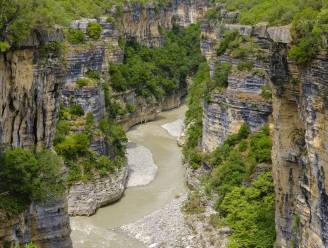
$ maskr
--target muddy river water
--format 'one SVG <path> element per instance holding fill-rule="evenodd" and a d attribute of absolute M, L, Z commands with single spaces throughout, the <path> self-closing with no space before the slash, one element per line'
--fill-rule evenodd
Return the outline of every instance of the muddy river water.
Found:
<path fill-rule="evenodd" d="M 142 146 L 152 153 L 154 162 L 158 168 L 155 178 L 152 182 L 144 186 L 130 187 L 126 190 L 123 198 L 119 201 L 106 207 L 99 209 L 95 215 L 90 217 L 71 217 L 72 237 L 74 248 L 142 248 L 146 246 L 137 240 L 129 236 L 119 229 L 119 227 L 136 221 L 160 208 L 171 201 L 178 195 L 185 193 L 184 178 L 184 169 L 182 163 L 182 156 L 180 148 L 176 145 L 176 137 L 172 136 L 178 133 L 174 126 L 181 124 L 185 113 L 186 107 L 182 106 L 174 110 L 161 113 L 156 121 L 151 122 L 133 127 L 127 134 L 128 138 L 130 142 L 129 147 L 133 149 L 134 146 Z M 136 152 L 130 159 L 128 163 L 133 163 L 133 159 L 138 159 L 144 154 Z M 170 133 L 162 126 L 171 128 Z M 149 177 L 144 179 L 149 181 Z"/>

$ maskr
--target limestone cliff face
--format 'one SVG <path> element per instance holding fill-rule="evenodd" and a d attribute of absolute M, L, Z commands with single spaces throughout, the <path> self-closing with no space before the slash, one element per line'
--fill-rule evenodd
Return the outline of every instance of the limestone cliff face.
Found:
<path fill-rule="evenodd" d="M 77 183 L 71 186 L 68 198 L 69 210 L 69 214 L 72 216 L 78 215 L 79 216 L 84 215 L 89 216 L 95 214 L 96 210 L 101 207 L 107 205 L 116 201 L 120 199 L 124 192 L 126 185 L 128 173 L 128 167 L 123 167 L 116 172 L 108 176 L 96 178 L 92 181 L 85 183 L 81 182 Z"/>
<path fill-rule="evenodd" d="M 187 93 L 185 87 L 182 87 L 169 96 L 165 96 L 161 101 L 156 101 L 155 99 L 147 100 L 144 98 L 136 95 L 135 91 L 130 91 L 121 93 L 117 93 L 112 96 L 123 104 L 126 104 L 136 106 L 135 112 L 128 113 L 124 116 L 120 117 L 118 121 L 122 124 L 122 125 L 126 131 L 132 127 L 138 124 L 143 123 L 150 121 L 155 120 L 161 111 L 165 111 L 173 109 L 179 107 L 182 103 L 182 99 Z"/>
<path fill-rule="evenodd" d="M 62 80 L 63 71 L 59 61 L 56 58 L 43 64 L 36 50 L 32 48 L 25 49 L 12 51 L 0 55 L 0 106 L 1 110 L 0 119 L 0 144 L 15 146 L 13 147 L 26 146 L 31 147 L 35 145 L 40 145 L 51 146 L 51 143 L 55 128 L 57 115 L 59 104 L 59 97 Z"/>
<path fill-rule="evenodd" d="M 275 127 L 273 158 L 273 168 L 276 191 L 276 207 L 277 241 L 281 247 L 290 247 L 292 243 L 297 247 L 328 247 L 327 232 L 327 181 L 326 177 L 327 169 L 327 92 L 327 77 L 328 61 L 326 56 L 319 56 L 304 68 L 297 68 L 285 55 L 289 44 L 277 43 L 273 47 L 272 65 L 271 70 L 275 89 L 273 101 L 273 116 Z"/>
<path fill-rule="evenodd" d="M 144 45 L 151 47 L 161 46 L 163 42 L 163 38 L 161 34 L 161 28 L 170 29 L 174 24 L 185 27 L 197 21 L 201 17 L 205 14 L 210 4 L 208 0 L 179 0 L 177 1 L 173 1 L 163 5 L 148 4 L 144 5 L 140 4 L 135 4 L 125 7 L 120 15 L 119 20 L 120 20 L 117 24 L 123 35 L 127 38 L 134 38 L 139 42 Z M 113 12 L 117 14 L 118 10 L 113 10 Z"/>
<path fill-rule="evenodd" d="M 53 41 L 57 41 L 63 38 L 61 32 L 56 31 L 52 34 L 37 35 L 32 35 L 26 43 L 22 44 L 21 49 L 13 50 L 0 55 L 0 106 L 1 110 L 0 119 L 0 147 L 28 147 L 41 146 L 50 147 L 52 144 L 52 140 L 57 120 L 57 116 L 60 99 L 60 95 L 63 79 L 64 70 L 60 58 L 53 54 L 41 55 L 39 51 L 40 44 L 46 44 Z M 70 229 L 66 198 L 65 196 L 59 199 L 50 201 L 44 204 L 32 203 L 28 209 L 18 216 L 7 217 L 5 213 L 1 213 L 0 220 L 0 243 L 1 247 L 4 243 L 13 244 L 22 244 L 32 241 L 41 247 L 72 247 L 70 236 Z"/>
<path fill-rule="evenodd" d="M 67 211 L 67 202 L 65 198 L 45 203 L 45 204 L 33 204 L 23 213 L 13 218 L 9 218 L 0 214 L 0 245 L 9 244 L 24 244 L 30 242 L 32 242 L 40 247 L 51 248 L 56 248 L 60 247 L 67 248 L 71 248 L 72 244 L 69 236 L 71 231 L 70 229 L 69 218 Z"/>
<path fill-rule="evenodd" d="M 210 23 L 203 22 L 202 27 L 202 36 L 201 45 L 202 51 L 208 62 L 210 67 L 211 78 L 214 78 L 221 68 L 215 69 L 217 65 L 229 64 L 230 68 L 227 78 L 227 88 L 220 91 L 215 91 L 211 93 L 209 99 L 204 103 L 203 122 L 203 131 L 202 148 L 208 151 L 213 151 L 218 145 L 222 144 L 229 135 L 237 132 L 243 123 L 247 123 L 253 132 L 258 130 L 267 122 L 272 110 L 271 101 L 264 99 L 261 95 L 262 87 L 270 85 L 270 80 L 268 74 L 268 63 L 267 59 L 260 59 L 252 54 L 246 58 L 238 58 L 226 53 L 217 57 L 216 49 L 223 38 L 223 31 Z M 253 44 L 257 45 L 261 53 L 268 53 L 267 48 L 267 43 L 263 42 L 257 33 L 252 31 L 252 27 L 233 24 L 227 24 L 223 26 L 225 30 L 238 30 L 241 35 L 252 40 Z M 241 62 L 252 64 L 252 70 L 240 70 L 238 67 Z"/>
<path fill-rule="evenodd" d="M 262 55 L 261 61 L 252 59 L 256 68 L 265 71 L 264 78 L 252 75 L 235 75 L 234 71 L 229 74 L 228 87 L 225 91 L 212 94 L 209 102 L 205 104 L 204 113 L 204 122 L 203 145 L 206 150 L 211 150 L 218 144 L 222 143 L 227 134 L 237 130 L 240 122 L 245 122 L 255 129 L 261 126 L 267 119 L 272 109 L 273 129 L 273 151 L 272 155 L 273 173 L 276 195 L 276 215 L 277 247 L 302 247 L 319 248 L 328 247 L 327 229 L 328 225 L 327 196 L 327 169 L 328 162 L 327 141 L 328 59 L 325 54 L 319 55 L 306 66 L 298 67 L 288 59 L 288 52 L 291 42 L 289 27 L 244 26 L 236 24 L 225 24 L 227 29 L 236 28 L 244 35 L 250 35 L 260 47 Z M 202 42 L 201 47 L 208 60 L 209 64 L 214 65 L 218 59 L 234 64 L 234 59 L 225 55 L 217 57 L 215 51 L 217 44 L 221 37 L 219 29 L 204 23 L 203 28 Z M 273 96 L 271 102 L 263 101 L 259 95 L 259 87 L 267 83 L 272 86 Z M 222 21 L 232 23 L 234 14 L 224 14 Z M 213 77 L 216 73 L 213 65 L 211 71 Z M 246 93 L 247 99 L 242 98 Z"/>

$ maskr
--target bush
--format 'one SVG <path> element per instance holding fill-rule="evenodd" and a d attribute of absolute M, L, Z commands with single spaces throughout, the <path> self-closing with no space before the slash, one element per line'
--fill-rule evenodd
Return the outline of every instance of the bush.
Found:
<path fill-rule="evenodd" d="M 271 172 L 265 172 L 254 181 L 250 187 L 242 186 L 234 187 L 231 192 L 226 195 L 220 206 L 220 213 L 226 218 L 224 218 L 227 223 L 234 231 L 229 240 L 228 247 L 234 248 L 245 247 L 272 247 L 275 240 L 275 224 L 274 217 L 275 207 L 273 182 Z"/>
<path fill-rule="evenodd" d="M 267 100 L 271 100 L 272 98 L 272 91 L 270 87 L 271 86 L 265 85 L 261 87 L 261 91 L 260 95 L 265 99 Z"/>
<path fill-rule="evenodd" d="M 77 79 L 79 80 L 75 80 L 77 81 L 75 82 L 78 87 L 81 88 L 82 88 L 89 85 L 90 81 L 89 79 Z"/>
<path fill-rule="evenodd" d="M 69 29 L 67 33 L 67 40 L 72 44 L 80 44 L 84 43 L 85 39 L 85 34 L 79 29 Z"/>
<path fill-rule="evenodd" d="M 46 44 L 45 44 L 39 49 L 41 57 L 47 57 L 49 55 L 57 56 L 61 56 L 63 51 L 64 51 L 64 46 L 62 42 L 56 41 L 52 41 Z"/>
<path fill-rule="evenodd" d="M 226 88 L 228 85 L 228 78 L 231 68 L 231 64 L 226 62 L 221 64 L 216 65 L 215 69 L 215 73 L 214 77 L 215 87 L 224 88 Z"/>
<path fill-rule="evenodd" d="M 8 42 L 4 41 L 0 41 L 0 52 L 3 53 L 9 50 L 10 48 L 10 46 Z"/>
<path fill-rule="evenodd" d="M 95 40 L 99 40 L 102 32 L 102 26 L 100 24 L 96 23 L 89 23 L 87 27 L 87 34 L 90 38 Z"/>
<path fill-rule="evenodd" d="M 223 144 L 210 154 L 206 156 L 210 166 L 213 168 L 209 176 L 204 180 L 206 193 L 217 193 L 219 197 L 215 204 L 218 215 L 212 216 L 210 220 L 213 226 L 220 228 L 226 224 L 234 230 L 229 239 L 228 247 L 240 248 L 241 246 L 246 247 L 272 247 L 275 240 L 274 201 L 274 190 L 271 172 L 267 171 L 254 173 L 255 166 L 259 163 L 266 162 L 270 162 L 271 148 L 271 142 L 269 129 L 266 125 L 261 131 L 251 134 L 248 126 L 244 124 L 237 134 L 230 135 Z"/>
<path fill-rule="evenodd" d="M 188 195 L 188 198 L 184 204 L 183 209 L 186 213 L 191 214 L 196 214 L 203 213 L 205 210 L 205 205 L 203 200 L 198 192 L 193 192 Z"/>
<path fill-rule="evenodd" d="M 253 69 L 254 65 L 252 62 L 243 60 L 239 62 L 237 66 L 237 69 L 240 71 L 251 71 Z"/>
<path fill-rule="evenodd" d="M 90 143 L 89 139 L 87 135 L 83 133 L 77 133 L 79 134 L 75 134 L 68 136 L 66 136 L 64 140 L 56 145 L 55 148 L 59 155 L 65 156 L 63 157 L 68 160 L 72 160 L 76 159 L 81 156 L 82 157 L 86 154 L 87 154 L 89 150 L 88 150 Z"/>
<path fill-rule="evenodd" d="M 22 211 L 29 204 L 33 201 L 43 201 L 49 199 L 50 195 L 53 198 L 62 193 L 64 189 L 63 184 L 57 181 L 62 177 L 59 176 L 62 163 L 59 157 L 54 153 L 52 151 L 46 150 L 36 153 L 20 148 L 15 148 L 4 152 L 0 157 L 0 186 L 1 190 L 0 194 L 1 198 L 0 204 L 0 208 L 16 214 Z"/>
<path fill-rule="evenodd" d="M 224 33 L 224 37 L 221 39 L 219 47 L 217 50 L 217 55 L 220 56 L 224 54 L 227 50 L 232 48 L 239 47 L 241 40 L 240 34 L 238 30 L 230 30 L 225 32 Z"/>
<path fill-rule="evenodd" d="M 71 115 L 80 116 L 84 116 L 85 113 L 84 112 L 83 107 L 82 109 L 81 105 L 77 104 L 74 104 L 69 107 L 69 112 Z"/>

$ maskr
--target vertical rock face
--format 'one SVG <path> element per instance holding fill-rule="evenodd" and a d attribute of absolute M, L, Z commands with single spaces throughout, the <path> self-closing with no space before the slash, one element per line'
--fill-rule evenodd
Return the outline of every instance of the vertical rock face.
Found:
<path fill-rule="evenodd" d="M 228 88 L 222 92 L 214 92 L 204 107 L 204 122 L 203 145 L 206 150 L 212 150 L 226 138 L 227 134 L 238 130 L 239 122 L 247 122 L 254 130 L 266 122 L 271 111 L 274 127 L 272 160 L 273 164 L 273 173 L 276 195 L 276 215 L 277 247 L 302 247 L 319 248 L 328 247 L 327 187 L 328 155 L 327 137 L 328 91 L 328 59 L 326 55 L 319 55 L 305 67 L 298 67 L 288 59 L 288 51 L 291 42 L 291 38 L 288 26 L 278 27 L 255 26 L 251 27 L 233 24 L 227 24 L 226 29 L 238 29 L 242 35 L 254 37 L 264 56 L 261 61 L 253 60 L 256 69 L 260 69 L 265 72 L 266 77 L 258 77 L 258 75 L 240 74 L 231 71 L 228 78 Z M 219 29 L 205 22 L 202 26 L 202 50 L 211 68 L 211 77 L 215 76 L 214 64 L 218 62 L 227 61 L 233 65 L 238 61 L 227 54 L 217 57 L 215 51 L 217 43 L 221 38 Z M 271 85 L 273 93 L 272 102 L 264 101 L 259 95 L 261 87 L 267 84 Z M 234 21 L 233 13 L 224 12 L 222 22 L 229 23 Z M 247 96 L 246 100 L 241 96 Z"/>
<path fill-rule="evenodd" d="M 150 3 L 145 5 L 139 4 L 134 4 L 125 8 L 121 17 L 121 21 L 119 24 L 119 28 L 126 38 L 134 38 L 142 44 L 151 47 L 156 47 L 161 46 L 163 42 L 163 38 L 161 34 L 161 29 L 170 29 L 175 24 L 179 26 L 185 27 L 195 22 L 206 13 L 209 3 L 207 0 L 179 0 L 177 1 L 173 1 L 166 5 L 157 5 Z"/>
<path fill-rule="evenodd" d="M 15 146 L 26 146 L 31 147 L 35 145 L 44 145 L 49 147 L 54 133 L 59 103 L 59 95 L 62 82 L 62 70 L 58 62 L 54 60 L 50 63 L 43 64 L 38 60 L 36 52 L 32 49 L 24 49 L 9 52 L 5 54 L 0 54 L 0 106 L 1 110 L 0 119 L 0 144 Z"/>
<path fill-rule="evenodd" d="M 69 218 L 67 212 L 67 203 L 66 199 L 57 199 L 59 200 L 54 200 L 45 204 L 32 204 L 25 212 L 14 218 L 9 218 L 0 214 L 0 219 L 1 223 L 0 228 L 0 244 L 3 245 L 7 243 L 23 244 L 31 241 L 39 247 L 55 248 L 59 247 L 68 248 L 72 247 L 71 241 L 69 237 L 71 231 L 70 229 Z"/>
<path fill-rule="evenodd" d="M 59 32 L 52 35 L 41 36 L 40 40 L 33 36 L 24 44 L 21 46 L 25 48 L 10 51 L 0 55 L 0 145 L 4 147 L 25 147 L 32 148 L 35 146 L 51 147 L 57 119 L 57 115 L 60 99 L 60 94 L 63 80 L 64 70 L 61 65 L 60 59 L 55 56 L 50 55 L 45 58 L 40 56 L 38 49 L 40 42 L 45 43 L 63 38 Z M 1 213 L 0 220 L 0 245 L 7 243 L 21 244 L 32 241 L 41 247 L 71 247 L 69 218 L 67 212 L 67 204 L 66 197 L 43 204 L 38 204 L 32 203 L 26 211 L 20 215 L 15 217 L 8 217 L 3 213 Z"/>
<path fill-rule="evenodd" d="M 220 70 L 215 68 L 218 65 L 229 64 L 230 68 L 227 79 L 227 88 L 221 91 L 215 91 L 211 93 L 208 101 L 204 104 L 203 121 L 203 132 L 202 147 L 208 151 L 213 151 L 218 145 L 222 144 L 229 135 L 237 132 L 243 123 L 247 123 L 253 132 L 258 130 L 267 122 L 272 110 L 271 101 L 264 99 L 261 95 L 262 87 L 270 84 L 268 73 L 268 63 L 267 59 L 260 59 L 252 55 L 242 59 L 230 55 L 226 53 L 220 56 L 216 55 L 216 48 L 223 37 L 223 32 L 210 23 L 203 22 L 202 29 L 202 39 L 201 48 L 209 64 L 211 77 L 213 79 Z M 227 24 L 223 27 L 227 30 L 238 30 L 241 35 L 253 40 L 253 43 L 257 45 L 262 53 L 268 53 L 267 44 L 260 39 L 259 35 L 253 31 L 253 27 L 233 24 Z M 254 68 L 250 71 L 237 69 L 240 63 L 252 63 Z"/>
<path fill-rule="evenodd" d="M 273 117 L 275 124 L 275 128 L 273 158 L 277 205 L 276 206 L 277 240 L 281 247 L 290 247 L 291 243 L 298 247 L 328 247 L 327 232 L 327 181 L 326 176 L 327 170 L 327 101 L 328 97 L 327 80 L 328 59 L 324 56 L 319 56 L 304 68 L 296 68 L 286 57 L 286 47 L 281 44 L 274 47 L 271 68 L 275 90 L 273 101 Z"/>

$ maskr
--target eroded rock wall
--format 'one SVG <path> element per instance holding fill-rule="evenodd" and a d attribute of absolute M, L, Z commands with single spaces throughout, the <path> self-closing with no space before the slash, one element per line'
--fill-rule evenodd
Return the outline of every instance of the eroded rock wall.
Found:
<path fill-rule="evenodd" d="M 327 168 L 327 102 L 328 95 L 327 86 L 327 77 L 328 61 L 326 56 L 319 56 L 306 66 L 298 69 L 286 56 L 286 44 L 274 45 L 272 65 L 272 72 L 275 89 L 273 101 L 273 117 L 275 125 L 273 157 L 273 168 L 276 193 L 276 214 L 277 242 L 282 247 L 310 247 L 316 248 L 328 246 L 327 233 L 327 182 L 326 178 Z"/>
<path fill-rule="evenodd" d="M 177 1 L 173 1 L 163 5 L 150 3 L 145 5 L 141 4 L 134 4 L 130 6 L 126 6 L 123 10 L 118 23 L 119 28 L 126 38 L 134 38 L 141 44 L 151 47 L 161 46 L 163 44 L 162 29 L 171 29 L 174 24 L 180 26 L 185 27 L 195 22 L 205 14 L 210 4 L 208 0 L 179 0 Z"/>
<path fill-rule="evenodd" d="M 258 46 L 258 49 L 261 54 L 268 54 L 268 45 L 252 27 L 235 24 L 221 24 L 221 28 L 214 23 L 203 22 L 202 27 L 202 35 L 201 44 L 202 52 L 206 58 L 210 67 L 210 77 L 215 80 L 216 73 L 220 73 L 221 68 L 216 66 L 229 65 L 230 67 L 227 79 L 227 88 L 219 90 L 214 90 L 204 104 L 202 146 L 206 151 L 212 151 L 221 144 L 222 144 L 229 135 L 237 132 L 243 123 L 247 123 L 252 131 L 257 131 L 267 122 L 272 111 L 271 100 L 263 98 L 261 94 L 263 86 L 269 86 L 271 82 L 269 78 L 268 71 L 269 65 L 267 57 L 259 58 L 252 54 L 244 58 L 234 57 L 226 52 L 218 57 L 216 50 L 219 46 L 220 42 L 224 37 L 224 30 L 237 30 L 242 35 Z M 252 69 L 248 70 L 243 70 L 239 69 L 239 63 L 248 63 L 252 65 Z"/>
<path fill-rule="evenodd" d="M 62 40 L 63 37 L 61 33 L 56 31 L 54 34 L 37 35 L 33 34 L 28 41 L 23 44 L 21 49 L 12 50 L 6 53 L 0 54 L 0 145 L 2 148 L 13 147 L 24 147 L 28 148 L 41 147 L 51 148 L 54 133 L 56 125 L 61 91 L 65 69 L 62 65 L 61 58 L 54 54 L 49 54 L 41 56 L 39 49 L 40 45 L 55 41 Z M 69 217 L 67 211 L 67 203 L 66 196 L 56 200 L 52 200 L 43 204 L 37 203 L 32 203 L 27 210 L 17 216 L 9 216 L 2 212 L 0 218 L 0 246 L 6 244 L 10 245 L 19 244 L 23 244 L 32 241 L 41 248 L 62 247 L 68 248 L 72 247 L 70 236 L 70 232 Z"/>
<path fill-rule="evenodd" d="M 288 26 L 278 27 L 268 27 L 261 25 L 251 27 L 232 23 L 236 21 L 234 13 L 229 14 L 225 13 L 217 26 L 206 23 L 202 25 L 202 50 L 207 59 L 211 69 L 211 77 L 215 76 L 214 64 L 218 61 L 227 61 L 233 65 L 237 60 L 225 54 L 218 57 L 216 53 L 221 36 L 222 24 L 227 29 L 238 29 L 242 35 L 250 35 L 261 48 L 261 61 L 252 59 L 255 67 L 265 72 L 265 77 L 261 78 L 247 74 L 237 74 L 233 72 L 229 74 L 227 89 L 222 92 L 216 92 L 212 94 L 204 109 L 204 122 L 203 145 L 205 150 L 213 150 L 218 144 L 222 143 L 227 135 L 237 131 L 240 122 L 247 122 L 254 130 L 266 122 L 272 109 L 273 135 L 273 150 L 272 155 L 273 173 L 276 195 L 276 215 L 277 247 L 302 247 L 319 248 L 328 247 L 327 232 L 328 215 L 327 206 L 327 169 L 328 163 L 327 141 L 328 59 L 326 54 L 319 55 L 306 66 L 298 66 L 287 57 L 292 41 Z M 266 84 L 270 85 L 273 93 L 271 102 L 261 100 L 259 88 Z M 240 98 L 246 95 L 247 99 Z"/>

